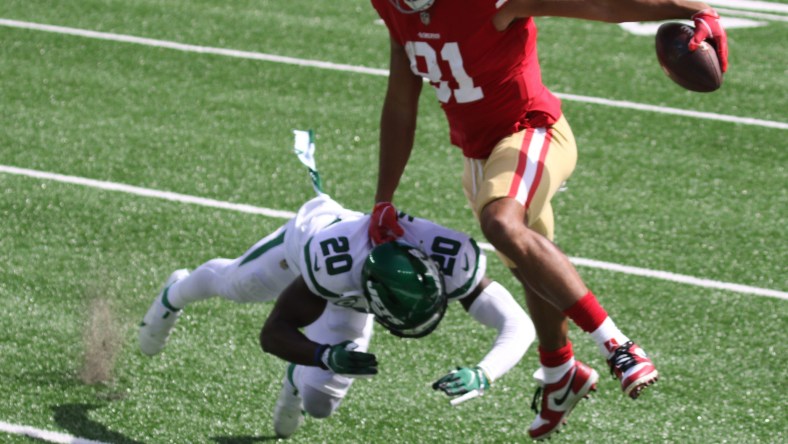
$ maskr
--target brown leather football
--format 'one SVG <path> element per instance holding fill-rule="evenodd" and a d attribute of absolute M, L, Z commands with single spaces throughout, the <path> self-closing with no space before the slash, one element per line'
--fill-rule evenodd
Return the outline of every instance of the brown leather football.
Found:
<path fill-rule="evenodd" d="M 660 25 L 656 37 L 656 52 L 658 60 L 664 72 L 676 83 L 689 90 L 699 92 L 711 92 L 720 88 L 723 80 L 723 76 L 718 58 L 715 49 L 709 41 L 704 41 L 695 52 L 691 52 L 688 47 L 688 43 L 694 34 L 693 26 L 672 22 Z"/>

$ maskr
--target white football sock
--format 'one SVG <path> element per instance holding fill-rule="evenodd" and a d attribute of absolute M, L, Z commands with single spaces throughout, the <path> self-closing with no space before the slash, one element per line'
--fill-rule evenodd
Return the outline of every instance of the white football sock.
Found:
<path fill-rule="evenodd" d="M 616 348 L 630 340 L 629 338 L 620 331 L 610 317 L 607 317 L 599 327 L 594 331 L 590 335 L 596 342 L 602 355 L 607 359 L 611 357 Z"/>
<path fill-rule="evenodd" d="M 556 367 L 547 367 L 543 365 L 541 367 L 542 374 L 541 376 L 546 384 L 554 383 L 560 380 L 568 371 L 574 367 L 575 363 L 574 357 L 571 357 L 567 362 Z"/>

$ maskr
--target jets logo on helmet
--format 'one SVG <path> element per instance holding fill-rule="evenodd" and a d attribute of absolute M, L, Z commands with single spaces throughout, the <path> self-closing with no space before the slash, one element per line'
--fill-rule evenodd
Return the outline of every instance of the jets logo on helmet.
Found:
<path fill-rule="evenodd" d="M 426 10 L 432 6 L 435 0 L 388 0 L 398 11 L 402 13 L 409 14 L 419 12 Z"/>
<path fill-rule="evenodd" d="M 378 245 L 369 254 L 362 270 L 362 275 L 364 294 L 375 319 L 392 333 L 401 337 L 423 337 L 435 329 L 445 313 L 447 305 L 447 298 L 444 288 L 443 277 L 435 263 L 421 250 L 405 243 L 397 241 Z"/>
<path fill-rule="evenodd" d="M 376 316 L 387 319 L 386 321 L 397 326 L 403 326 L 406 324 L 401 321 L 393 314 L 388 310 L 383 302 L 380 298 L 379 295 L 371 281 L 367 281 L 367 286 L 366 288 L 368 292 L 370 301 L 369 302 L 372 311 Z"/>

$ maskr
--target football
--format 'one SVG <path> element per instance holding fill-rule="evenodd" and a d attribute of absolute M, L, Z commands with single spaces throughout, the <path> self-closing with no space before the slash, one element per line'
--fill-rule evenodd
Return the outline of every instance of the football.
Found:
<path fill-rule="evenodd" d="M 670 22 L 660 26 L 656 35 L 656 52 L 659 63 L 665 73 L 676 83 L 689 90 L 699 92 L 711 92 L 720 88 L 723 78 L 721 67 L 714 46 L 705 40 L 695 52 L 689 51 L 688 44 L 694 34 L 694 27 L 680 23 Z"/>

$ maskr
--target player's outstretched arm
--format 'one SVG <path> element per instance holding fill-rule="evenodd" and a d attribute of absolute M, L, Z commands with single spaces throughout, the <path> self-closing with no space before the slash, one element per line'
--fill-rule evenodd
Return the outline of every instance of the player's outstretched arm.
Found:
<path fill-rule="evenodd" d="M 501 31 L 507 28 L 514 20 L 527 17 L 548 16 L 574 18 L 615 23 L 635 21 L 654 21 L 679 19 L 694 20 L 697 34 L 689 48 L 693 51 L 704 39 L 709 38 L 715 43 L 715 48 L 724 73 L 727 69 L 727 36 L 719 21 L 719 15 L 705 2 L 688 0 L 509 0 L 500 10 L 493 19 L 494 26 Z"/>
<path fill-rule="evenodd" d="M 401 45 L 392 39 L 390 46 L 390 70 L 387 90 L 381 114 L 380 132 L 379 171 L 377 189 L 375 197 L 375 202 L 391 202 L 411 153 L 414 141 L 418 108 L 418 100 L 423 84 L 422 78 L 415 75 L 410 69 L 410 63 L 405 50 Z"/>
<path fill-rule="evenodd" d="M 496 27 L 500 30 L 504 29 L 514 20 L 518 18 L 546 16 L 574 18 L 615 23 L 631 21 L 650 21 L 676 19 L 690 19 L 692 15 L 702 10 L 709 8 L 708 4 L 699 1 L 685 0 L 509 0 L 500 10 L 493 21 Z"/>
<path fill-rule="evenodd" d="M 410 69 L 410 62 L 403 46 L 391 39 L 389 59 L 389 79 L 380 119 L 380 150 L 378 162 L 378 183 L 375 195 L 375 202 L 391 202 L 394 198 L 394 194 L 410 157 L 416 132 L 416 117 L 418 113 L 419 101 L 423 82 L 422 78 L 414 74 Z"/>
<path fill-rule="evenodd" d="M 397 220 L 396 210 L 391 202 L 412 151 L 414 141 L 418 107 L 418 101 L 423 82 L 421 78 L 413 74 L 410 69 L 410 63 L 405 50 L 401 45 L 392 39 L 390 47 L 390 71 L 387 91 L 381 115 L 378 179 L 375 202 L 370 221 L 369 234 L 370 238 L 375 245 L 395 240 L 402 235 L 403 231 Z"/>
<path fill-rule="evenodd" d="M 465 400 L 482 394 L 492 383 L 514 367 L 521 359 L 535 338 L 535 329 L 531 320 L 505 287 L 485 277 L 473 293 L 460 301 L 469 315 L 485 326 L 496 329 L 498 333 L 491 348 L 478 365 L 471 367 L 458 367 L 434 383 L 433 388 L 444 392 L 449 396 L 462 396 L 455 400 Z"/>

